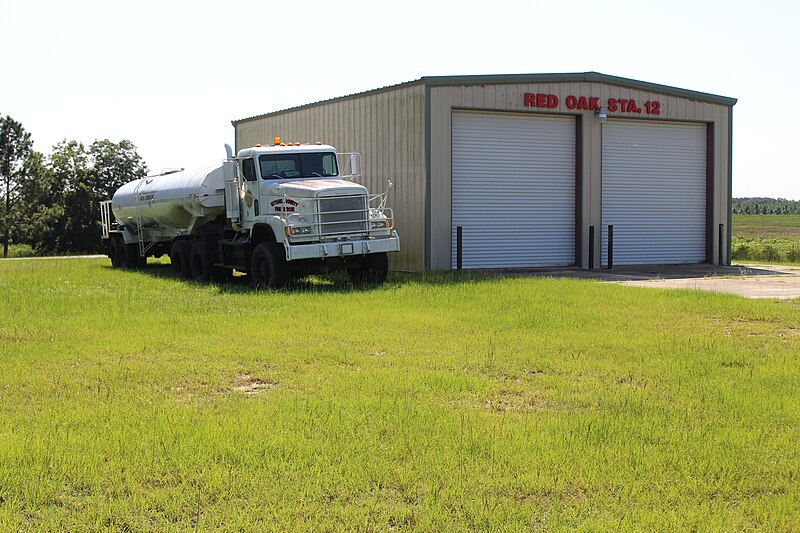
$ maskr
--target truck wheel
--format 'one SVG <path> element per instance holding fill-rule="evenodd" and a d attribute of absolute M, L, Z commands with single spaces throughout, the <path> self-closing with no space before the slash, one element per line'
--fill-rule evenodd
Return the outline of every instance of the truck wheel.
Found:
<path fill-rule="evenodd" d="M 289 270 L 284 252 L 280 244 L 272 242 L 263 242 L 258 244 L 252 254 L 251 261 L 251 266 L 249 274 L 253 287 L 260 290 L 265 289 L 275 289 L 283 287 L 287 282 L 289 278 Z"/>
<path fill-rule="evenodd" d="M 136 268 L 140 265 L 140 260 L 139 249 L 138 244 L 134 243 L 126 244 L 121 241 L 120 243 L 121 249 L 125 247 L 126 253 L 126 260 L 122 264 L 123 268 L 127 268 L 131 269 Z"/>
<path fill-rule="evenodd" d="M 111 261 L 112 268 L 120 268 L 119 253 L 119 239 L 112 237 L 108 239 L 107 248 L 107 254 Z"/>
<path fill-rule="evenodd" d="M 348 269 L 348 274 L 351 281 L 354 285 L 373 284 L 380 285 L 385 281 L 388 273 L 388 256 L 386 252 L 366 255 L 363 260 L 360 268 Z"/>
<path fill-rule="evenodd" d="M 190 240 L 178 240 L 173 242 L 170 253 L 171 271 L 177 277 L 183 279 L 189 279 L 191 276 L 190 255 L 192 244 Z"/>
<path fill-rule="evenodd" d="M 119 239 L 117 248 L 118 252 L 118 260 L 120 268 L 131 269 L 136 267 L 138 263 L 138 246 L 135 244 L 126 244 L 123 239 Z"/>
<path fill-rule="evenodd" d="M 208 256 L 205 244 L 202 240 L 195 240 L 191 246 L 190 259 L 190 269 L 192 279 L 199 282 L 206 282 L 211 280 L 214 270 L 212 258 Z"/>
<path fill-rule="evenodd" d="M 120 239 L 117 244 L 118 256 L 118 260 L 120 268 L 127 268 L 128 258 L 128 252 L 126 244 L 125 245 L 124 240 Z"/>

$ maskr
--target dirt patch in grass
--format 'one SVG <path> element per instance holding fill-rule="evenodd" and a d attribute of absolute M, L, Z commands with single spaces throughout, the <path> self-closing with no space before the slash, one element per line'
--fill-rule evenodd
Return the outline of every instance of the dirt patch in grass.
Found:
<path fill-rule="evenodd" d="M 727 337 L 745 336 L 746 337 L 795 337 L 800 335 L 800 328 L 795 328 L 761 321 L 749 320 L 735 320 L 724 325 L 724 335 Z"/>
<path fill-rule="evenodd" d="M 276 388 L 279 386 L 279 382 L 265 380 L 246 374 L 237 374 L 234 383 L 234 390 L 245 394 L 252 395 L 260 394 L 268 390 Z"/>

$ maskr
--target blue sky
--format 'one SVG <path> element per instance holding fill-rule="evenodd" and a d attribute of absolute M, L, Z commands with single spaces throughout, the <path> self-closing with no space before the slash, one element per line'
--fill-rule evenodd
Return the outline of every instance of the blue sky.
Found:
<path fill-rule="evenodd" d="M 792 115 L 800 109 L 798 68 L 800 4 L 791 2 L 701 1 L 644 2 L 575 0 L 570 2 L 511 1 L 478 3 L 409 1 L 398 3 L 347 1 L 330 2 L 160 1 L 119 2 L 79 0 L 69 2 L 0 0 L 0 113 L 18 119 L 33 136 L 36 149 L 48 154 L 52 145 L 65 138 L 91 143 L 94 139 L 132 140 L 151 169 L 200 166 L 224 159 L 223 143 L 233 143 L 232 120 L 412 80 L 425 76 L 595 71 L 740 99 L 734 110 L 734 196 L 767 196 L 800 199 L 800 167 L 795 160 L 797 132 Z"/>

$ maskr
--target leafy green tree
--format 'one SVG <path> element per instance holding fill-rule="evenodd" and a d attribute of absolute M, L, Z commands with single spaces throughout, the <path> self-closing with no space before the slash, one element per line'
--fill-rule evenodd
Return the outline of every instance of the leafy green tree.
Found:
<path fill-rule="evenodd" d="M 121 185 L 145 176 L 147 172 L 147 167 L 137 152 L 134 143 L 124 139 L 117 144 L 107 140 L 95 141 L 88 150 L 92 160 L 92 171 L 94 179 L 94 191 L 102 198 L 110 198 Z"/>
<path fill-rule="evenodd" d="M 89 157 L 83 143 L 64 140 L 53 147 L 53 151 L 49 158 L 49 166 L 52 176 L 50 193 L 61 198 L 59 203 L 63 210 L 63 226 L 54 228 L 49 243 L 43 243 L 43 248 L 51 248 L 60 252 L 73 252 L 96 251 L 90 247 L 86 247 L 86 235 L 85 227 L 92 225 L 90 209 L 88 205 L 91 200 L 90 192 L 91 184 Z"/>
<path fill-rule="evenodd" d="M 15 205 L 19 195 L 19 183 L 24 171 L 24 161 L 32 149 L 32 142 L 29 133 L 25 131 L 21 124 L 8 116 L 0 116 L 0 191 L 4 197 L 2 214 L 3 234 L 3 256 L 8 257 L 8 248 L 14 222 Z"/>
<path fill-rule="evenodd" d="M 754 197 L 750 198 L 732 198 L 732 212 L 736 214 L 800 214 L 800 201 L 786 199 L 782 198 L 777 199 L 769 198 Z"/>
<path fill-rule="evenodd" d="M 39 254 L 51 254 L 57 252 L 61 249 L 60 241 L 65 232 L 65 224 L 63 194 L 63 186 L 56 182 L 53 174 L 48 166 L 44 156 L 39 152 L 33 151 L 28 157 L 25 166 L 24 178 L 21 182 L 19 202 L 19 214 L 15 217 L 18 221 L 17 229 L 19 233 L 15 237 L 15 241 L 27 243 Z"/>
<path fill-rule="evenodd" d="M 101 252 L 99 202 L 110 198 L 115 190 L 125 183 L 146 176 L 147 168 L 132 142 L 126 140 L 116 143 L 106 140 L 96 141 L 87 149 L 83 143 L 65 140 L 55 146 L 50 157 L 51 191 L 56 191 L 62 198 L 63 218 L 63 231 L 54 235 L 54 247 L 65 252 Z"/>

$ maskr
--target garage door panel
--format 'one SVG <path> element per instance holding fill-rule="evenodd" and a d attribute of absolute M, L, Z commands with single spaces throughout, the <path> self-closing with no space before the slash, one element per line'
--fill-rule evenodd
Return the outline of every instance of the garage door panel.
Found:
<path fill-rule="evenodd" d="M 608 225 L 614 226 L 614 264 L 670 264 L 703 262 L 706 258 L 706 177 L 707 173 L 706 128 L 705 124 L 687 124 L 620 120 L 607 122 L 603 127 L 602 170 L 603 265 L 608 263 Z"/>
<path fill-rule="evenodd" d="M 526 115 L 507 113 L 486 113 L 454 112 L 452 140 L 452 265 L 457 265 L 457 227 L 462 226 L 462 263 L 465 268 L 488 268 L 561 265 L 575 264 L 575 120 L 571 117 Z"/>

